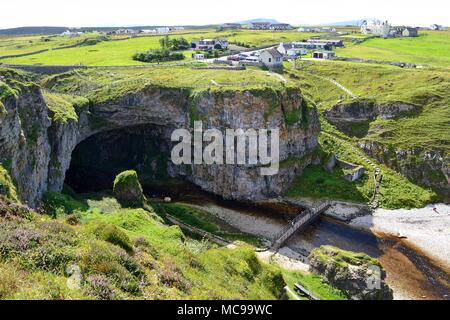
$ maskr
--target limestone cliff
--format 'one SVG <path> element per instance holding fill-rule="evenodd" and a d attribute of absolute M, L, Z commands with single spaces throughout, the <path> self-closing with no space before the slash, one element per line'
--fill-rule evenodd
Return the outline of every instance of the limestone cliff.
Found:
<path fill-rule="evenodd" d="M 141 90 L 96 102 L 90 102 L 87 107 L 78 108 L 62 94 L 53 100 L 57 105 L 49 108 L 43 96 L 42 89 L 32 83 L 14 88 L 14 94 L 1 98 L 6 110 L 1 114 L 0 143 L 0 160 L 8 165 L 10 173 L 17 185 L 19 197 L 34 207 L 45 191 L 61 191 L 71 160 L 72 152 L 76 146 L 88 138 L 106 132 L 142 125 L 152 128 L 157 132 L 153 138 L 161 141 L 163 153 L 171 149 L 170 134 L 174 129 L 183 128 L 192 130 L 191 123 L 195 120 L 203 120 L 205 129 L 214 127 L 218 129 L 251 128 L 259 129 L 279 127 L 280 131 L 280 161 L 284 162 L 278 175 L 269 177 L 260 176 L 258 167 L 249 165 L 175 166 L 168 160 L 166 171 L 172 176 L 186 178 L 206 190 L 230 199 L 260 200 L 275 196 L 286 190 L 296 174 L 300 174 L 305 166 L 313 161 L 320 126 L 315 108 L 308 105 L 298 89 L 290 88 L 271 89 L 209 90 L 195 91 L 182 88 L 163 88 L 155 86 L 147 86 Z M 57 117 L 59 100 L 65 111 L 72 108 L 73 117 Z M 292 157 L 303 161 L 289 161 Z M 5 74 L 2 79 L 8 86 Z M 59 91 L 50 94 L 60 95 Z"/>

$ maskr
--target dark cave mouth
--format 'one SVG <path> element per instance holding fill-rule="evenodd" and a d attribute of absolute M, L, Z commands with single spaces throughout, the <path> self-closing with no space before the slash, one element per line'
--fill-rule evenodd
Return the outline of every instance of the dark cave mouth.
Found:
<path fill-rule="evenodd" d="M 168 132 L 168 128 L 162 126 L 148 125 L 141 125 L 112 130 L 96 134 L 79 143 L 72 152 L 71 163 L 65 177 L 65 184 L 78 193 L 89 193 L 112 189 L 113 183 L 116 175 L 125 170 L 136 170 L 141 180 L 151 182 L 163 181 L 168 179 L 167 167 L 170 155 L 170 139 L 165 138 Z"/>

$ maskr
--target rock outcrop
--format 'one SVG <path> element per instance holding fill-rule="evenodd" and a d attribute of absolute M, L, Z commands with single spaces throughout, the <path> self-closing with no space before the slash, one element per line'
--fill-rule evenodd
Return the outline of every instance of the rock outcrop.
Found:
<path fill-rule="evenodd" d="M 431 188 L 440 194 L 445 200 L 449 201 L 450 197 L 450 156 L 437 151 L 426 150 L 419 148 L 403 150 L 390 148 L 380 142 L 367 139 L 358 142 L 359 147 L 367 154 L 378 161 L 397 171 L 409 179 L 427 187 Z"/>
<path fill-rule="evenodd" d="M 170 134 L 175 129 L 184 128 L 192 131 L 192 121 L 202 119 L 204 129 L 215 128 L 220 130 L 241 128 L 245 129 L 252 128 L 257 129 L 280 128 L 280 155 L 281 167 L 278 175 L 270 176 L 260 176 L 260 166 L 250 165 L 190 165 L 174 166 L 170 160 L 167 164 L 167 172 L 174 177 L 182 177 L 193 182 L 205 190 L 230 199 L 253 200 L 261 200 L 278 195 L 287 189 L 295 176 L 314 160 L 314 153 L 320 128 L 316 109 L 308 105 L 298 89 L 288 88 L 273 89 L 269 88 L 243 90 L 208 90 L 197 92 L 181 88 L 165 88 L 148 86 L 138 91 L 91 103 L 88 108 L 77 110 L 77 118 L 64 121 L 56 120 L 46 105 L 40 88 L 34 85 L 24 86 L 16 90 L 15 94 L 3 100 L 6 112 L 1 114 L 0 141 L 0 160 L 9 164 L 9 171 L 16 184 L 20 198 L 32 206 L 36 206 L 45 191 L 61 191 L 66 173 L 70 165 L 72 153 L 76 146 L 88 138 L 99 133 L 142 125 L 157 128 L 160 133 L 158 137 L 169 151 L 174 144 L 170 140 Z M 288 161 L 292 158 L 302 159 L 298 161 Z"/>
<path fill-rule="evenodd" d="M 40 198 L 47 189 L 48 184 L 48 167 L 51 155 L 50 148 L 50 143 L 48 138 L 47 131 L 51 125 L 51 121 L 48 115 L 48 110 L 39 87 L 31 84 L 26 86 L 22 86 L 19 94 L 15 89 L 5 85 L 0 90 L 9 90 L 11 94 L 1 101 L 4 107 L 4 112 L 0 113 L 0 160 L 4 167 L 8 170 L 13 181 L 16 186 L 18 195 L 32 205 L 36 204 L 36 200 Z"/>
<path fill-rule="evenodd" d="M 385 119 L 393 119 L 402 115 L 414 113 L 419 111 L 419 107 L 411 104 L 400 102 L 385 104 L 379 104 L 374 101 L 358 99 L 350 102 L 344 102 L 338 103 L 324 112 L 325 117 L 332 123 L 336 125 L 340 130 L 351 136 L 357 136 L 361 135 L 361 129 L 365 123 L 368 130 L 368 122 L 375 120 L 378 117 Z M 367 132 L 363 132 L 365 135 Z"/>
<path fill-rule="evenodd" d="M 145 201 L 145 197 L 143 193 L 143 190 L 138 178 L 137 172 L 133 170 L 129 170 L 121 173 L 116 177 L 113 186 L 113 190 L 115 194 L 116 198 L 122 205 L 134 207 L 142 207 Z"/>
<path fill-rule="evenodd" d="M 361 253 L 348 252 L 331 246 L 323 246 L 312 251 L 309 258 L 312 271 L 320 275 L 329 283 L 340 290 L 350 298 L 354 300 L 393 300 L 393 292 L 385 282 L 386 274 L 382 267 L 377 260 Z"/>

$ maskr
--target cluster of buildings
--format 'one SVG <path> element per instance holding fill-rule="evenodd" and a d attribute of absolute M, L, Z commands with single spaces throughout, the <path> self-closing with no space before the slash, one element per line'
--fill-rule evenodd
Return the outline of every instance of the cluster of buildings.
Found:
<path fill-rule="evenodd" d="M 256 30 L 271 30 L 275 31 L 282 30 L 291 30 L 292 28 L 293 27 L 289 24 L 283 23 L 260 22 L 254 22 L 249 25 L 249 29 Z"/>
<path fill-rule="evenodd" d="M 310 39 L 303 42 L 294 42 L 286 44 L 282 43 L 278 46 L 277 50 L 287 58 L 290 59 L 296 58 L 299 56 L 308 54 L 308 50 L 322 50 L 326 51 L 331 52 L 332 48 L 337 47 L 343 47 L 344 45 L 343 40 L 323 39 Z M 323 57 L 320 58 L 326 58 L 332 54 L 328 54 Z"/>
<path fill-rule="evenodd" d="M 186 28 L 179 26 L 173 27 L 161 26 L 163 27 L 158 27 L 151 29 L 141 29 L 123 28 L 107 33 L 110 34 L 115 34 L 119 35 L 128 34 L 132 35 L 135 34 L 166 34 L 170 32 L 177 31 L 181 31 L 185 29 Z"/>
<path fill-rule="evenodd" d="M 361 26 L 361 34 L 370 34 L 379 36 L 384 38 L 399 37 L 414 37 L 418 36 L 418 30 L 417 28 L 401 26 L 391 26 L 388 21 L 374 20 L 369 21 L 365 19 Z"/>
<path fill-rule="evenodd" d="M 301 27 L 296 31 L 300 32 L 304 32 L 321 33 L 334 33 L 337 31 L 336 28 L 332 27 Z"/>
<path fill-rule="evenodd" d="M 336 57 L 336 53 L 331 49 L 337 47 L 342 47 L 344 44 L 342 40 L 326 39 L 311 39 L 301 42 L 282 43 L 277 47 L 266 49 L 261 51 L 247 52 L 240 53 L 236 58 L 236 61 L 240 61 L 242 63 L 258 63 L 270 68 L 274 68 L 281 67 L 284 60 L 291 59 L 295 59 L 300 56 L 307 55 L 309 51 L 312 51 L 312 57 L 318 59 L 332 59 Z M 235 60 L 232 56 L 231 60 Z"/>
<path fill-rule="evenodd" d="M 83 33 L 84 32 L 80 32 L 67 30 L 63 32 L 59 35 L 61 36 L 76 37 L 77 37 L 82 35 Z"/>

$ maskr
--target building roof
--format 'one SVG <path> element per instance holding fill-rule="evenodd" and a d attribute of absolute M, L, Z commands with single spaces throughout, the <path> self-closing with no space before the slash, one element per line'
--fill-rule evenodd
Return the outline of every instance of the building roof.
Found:
<path fill-rule="evenodd" d="M 277 49 L 273 48 L 269 49 L 262 52 L 266 52 L 273 56 L 275 58 L 283 58 L 283 56 Z"/>
<path fill-rule="evenodd" d="M 335 53 L 334 51 L 324 50 L 316 50 L 318 51 L 314 51 L 314 53 L 322 53 L 331 54 L 335 54 Z"/>

